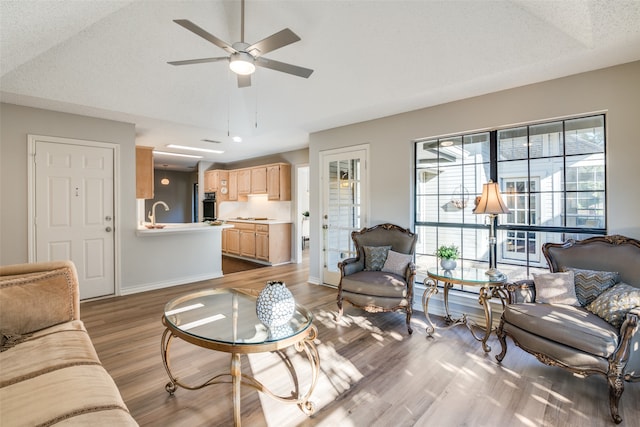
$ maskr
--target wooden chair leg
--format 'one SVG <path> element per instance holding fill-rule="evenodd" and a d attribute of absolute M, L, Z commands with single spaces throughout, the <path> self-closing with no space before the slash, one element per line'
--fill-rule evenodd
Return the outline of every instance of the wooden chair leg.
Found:
<path fill-rule="evenodd" d="M 496 331 L 496 334 L 499 341 L 501 345 L 501 352 L 497 355 L 495 356 L 498 362 L 502 361 L 506 355 L 507 349 L 506 335 L 504 332 L 503 328 L 504 324 L 504 321 L 501 317 L 501 320 L 499 326 Z"/>
<path fill-rule="evenodd" d="M 412 309 L 410 308 L 408 309 L 407 310 L 406 321 L 408 332 L 411 335 L 413 332 L 410 322 L 412 315 Z"/>
<path fill-rule="evenodd" d="M 623 368 L 617 364 L 610 363 L 609 372 L 607 375 L 607 379 L 609 386 L 609 403 L 611 415 L 615 423 L 618 424 L 622 422 L 622 418 L 619 414 L 618 408 L 620 399 L 624 389 L 624 379 L 622 373 Z"/>

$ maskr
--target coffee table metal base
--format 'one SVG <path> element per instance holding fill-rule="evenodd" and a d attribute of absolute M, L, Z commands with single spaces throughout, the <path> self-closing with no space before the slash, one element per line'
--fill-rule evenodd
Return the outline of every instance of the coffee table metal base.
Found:
<path fill-rule="evenodd" d="M 182 382 L 171 372 L 169 354 L 171 342 L 176 336 L 168 327 L 164 332 L 162 338 L 162 356 L 164 367 L 170 379 L 165 388 L 172 396 L 178 387 L 190 390 L 197 390 L 210 385 L 225 383 L 232 384 L 233 407 L 234 413 L 234 425 L 241 426 L 241 385 L 248 386 L 271 397 L 283 403 L 296 404 L 308 417 L 315 412 L 315 404 L 309 400 L 318 380 L 320 369 L 319 355 L 314 341 L 317 336 L 317 328 L 312 325 L 308 329 L 307 335 L 301 340 L 294 343 L 294 348 L 299 352 L 304 352 L 311 366 L 312 381 L 307 392 L 301 395 L 299 388 L 298 379 L 294 367 L 289 358 L 282 350 L 275 351 L 281 358 L 287 367 L 293 380 L 295 390 L 288 396 L 281 396 L 274 393 L 254 377 L 241 373 L 241 354 L 246 352 L 231 352 L 230 372 L 219 374 L 198 385 L 189 385 Z"/>

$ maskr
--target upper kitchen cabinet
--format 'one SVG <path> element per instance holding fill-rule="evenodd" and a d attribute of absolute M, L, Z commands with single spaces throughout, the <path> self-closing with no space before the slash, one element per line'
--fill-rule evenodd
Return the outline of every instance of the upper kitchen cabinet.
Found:
<path fill-rule="evenodd" d="M 261 167 L 257 167 L 251 168 L 251 194 L 267 194 L 267 169 L 266 165 Z"/>
<path fill-rule="evenodd" d="M 205 192 L 217 192 L 216 196 L 218 200 L 228 200 L 229 186 L 228 182 L 229 180 L 229 172 L 224 170 L 209 170 L 205 172 L 204 180 L 205 184 Z"/>
<path fill-rule="evenodd" d="M 238 169 L 237 184 L 237 191 L 238 195 L 243 196 L 247 196 L 245 195 L 251 194 L 251 169 Z"/>
<path fill-rule="evenodd" d="M 232 201 L 238 201 L 238 170 L 232 170 L 228 172 L 228 196 L 227 200 Z"/>
<path fill-rule="evenodd" d="M 154 199 L 154 182 L 153 147 L 140 146 L 136 146 L 136 199 Z"/>
<path fill-rule="evenodd" d="M 209 171 L 205 171 L 205 191 L 217 193 L 216 198 L 220 201 L 246 201 L 248 195 L 261 194 L 267 194 L 268 200 L 277 201 L 291 201 L 291 165 L 284 163 L 278 163 L 240 169 Z"/>
<path fill-rule="evenodd" d="M 268 200 L 289 201 L 291 200 L 291 166 L 288 164 L 283 163 L 279 164 L 267 165 L 267 188 Z"/>

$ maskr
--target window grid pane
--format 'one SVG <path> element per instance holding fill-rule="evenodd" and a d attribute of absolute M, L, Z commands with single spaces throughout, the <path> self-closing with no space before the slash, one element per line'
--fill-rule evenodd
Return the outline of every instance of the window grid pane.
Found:
<path fill-rule="evenodd" d="M 451 137 L 426 139 L 416 142 L 416 229 L 419 234 L 419 243 L 417 247 L 418 281 L 426 274 L 426 268 L 436 265 L 435 249 L 442 244 L 455 244 L 462 249 L 458 266 L 483 268 L 488 261 L 488 224 L 486 216 L 473 214 L 474 200 L 481 194 L 482 186 L 491 178 L 491 170 L 495 170 L 504 199 L 511 212 L 498 217 L 497 246 L 499 269 L 508 273 L 510 279 L 527 278 L 536 269 L 547 270 L 546 262 L 541 254 L 541 246 L 547 242 L 561 242 L 569 238 L 581 239 L 606 233 L 606 171 L 604 115 L 598 115 Z M 492 134 L 497 158 L 490 159 Z"/>

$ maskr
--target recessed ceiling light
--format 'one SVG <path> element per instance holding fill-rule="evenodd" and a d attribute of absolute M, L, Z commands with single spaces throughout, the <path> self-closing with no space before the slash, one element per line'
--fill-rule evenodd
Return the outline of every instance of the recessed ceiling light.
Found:
<path fill-rule="evenodd" d="M 170 144 L 166 146 L 169 148 L 180 149 L 194 151 L 211 153 L 218 154 L 222 154 L 225 152 L 221 150 L 218 150 L 209 149 L 178 145 L 174 144 Z"/>
<path fill-rule="evenodd" d="M 153 150 L 154 155 L 155 154 L 172 156 L 181 157 L 192 158 L 201 159 L 204 157 L 202 156 L 196 155 L 192 155 L 177 153 L 166 152 Z"/>
<path fill-rule="evenodd" d="M 232 138 L 234 142 L 242 142 L 242 138 L 239 136 L 235 136 Z"/>
<path fill-rule="evenodd" d="M 441 147 L 449 147 L 454 145 L 454 142 L 450 140 L 445 140 L 447 141 L 442 141 L 440 144 Z"/>

